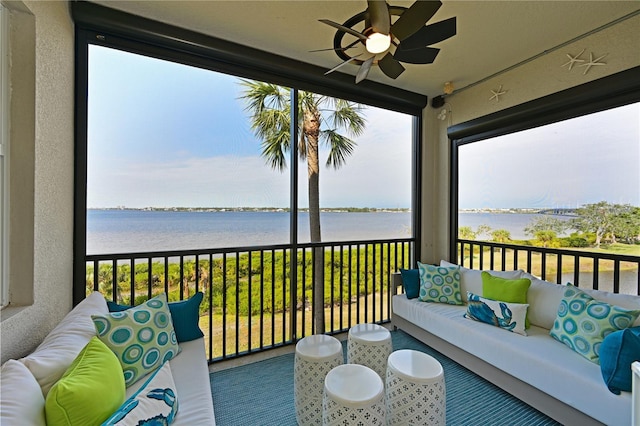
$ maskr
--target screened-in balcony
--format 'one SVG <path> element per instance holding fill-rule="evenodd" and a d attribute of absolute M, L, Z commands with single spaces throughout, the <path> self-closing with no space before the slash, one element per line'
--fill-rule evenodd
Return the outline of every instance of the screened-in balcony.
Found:
<path fill-rule="evenodd" d="M 404 74 L 393 79 L 376 61 L 349 60 L 335 71 L 324 74 L 344 60 L 335 44 L 336 28 L 317 21 L 326 18 L 340 23 L 376 2 L 354 1 L 326 2 L 41 2 L 25 0 L 0 4 L 2 58 L 1 101 L 2 243 L 0 253 L 2 284 L 2 360 L 19 359 L 34 350 L 70 310 L 94 290 L 120 305 L 137 305 L 164 292 L 172 303 L 204 294 L 199 313 L 218 424 L 293 424 L 293 354 L 297 342 L 316 333 L 336 336 L 346 349 L 347 331 L 356 324 L 375 323 L 392 329 L 392 297 L 398 293 L 398 271 L 445 260 L 473 269 L 522 270 L 551 283 L 640 296 L 640 261 L 634 212 L 606 230 L 578 228 L 563 232 L 550 229 L 509 237 L 497 225 L 488 233 L 482 222 L 471 225 L 472 236 L 459 215 L 472 209 L 532 209 L 536 212 L 573 210 L 603 201 L 625 207 L 638 207 L 637 126 L 622 126 L 635 121 L 640 94 L 636 36 L 640 12 L 633 2 L 544 3 L 528 2 L 445 2 L 433 18 L 451 33 L 451 18 L 457 18 L 456 34 L 418 49 L 438 58 L 430 63 L 403 62 Z M 373 133 L 352 146 L 362 167 L 354 172 L 322 171 L 323 196 L 335 195 L 330 188 L 348 191 L 347 203 L 323 198 L 313 206 L 306 186 L 313 171 L 301 157 L 302 126 L 280 126 L 278 135 L 288 148 L 276 162 L 265 163 L 258 152 L 265 140 L 255 136 L 250 120 L 240 125 L 225 114 L 250 107 L 230 90 L 244 80 L 276 86 L 290 124 L 298 121 L 307 94 L 375 109 L 366 125 Z M 237 238 L 231 225 L 227 240 L 197 240 L 204 232 L 197 226 L 181 243 L 165 237 L 166 245 L 130 247 L 143 239 L 134 232 L 123 231 L 121 243 L 95 250 L 89 245 L 90 210 L 126 210 L 132 198 L 118 202 L 120 195 L 138 190 L 132 210 L 154 209 L 160 196 L 176 196 L 157 208 L 192 208 L 188 194 L 209 194 L 199 208 L 274 208 L 285 216 L 283 238 L 247 241 Z M 391 331 L 394 349 L 411 349 L 435 356 L 447 373 L 447 417 L 450 424 L 559 424 L 527 404 L 527 395 L 504 391 L 453 360 L 454 353 L 439 352 L 401 329 Z M 368 208 L 364 191 L 377 192 L 385 208 L 397 208 L 410 218 L 402 230 L 389 235 L 366 233 L 345 237 L 327 232 L 308 238 L 311 221 L 301 221 L 298 214 L 334 207 Z M 496 139 L 599 113 L 610 114 L 600 125 L 582 126 L 580 134 L 527 137 L 528 146 Z M 504 183 L 517 187 L 527 196 L 505 200 Z M 391 20 L 413 1 L 388 0 L 395 8 Z M 126 67 L 116 60 L 118 55 L 137 58 Z M 121 71 L 143 75 L 138 81 L 124 79 Z M 211 74 L 227 77 L 226 83 L 212 85 Z M 178 68 L 190 70 L 180 77 L 163 71 Z M 266 174 L 287 163 L 276 180 Z M 248 145 L 254 150 L 252 163 L 244 162 Z M 190 181 L 186 166 L 200 166 Z M 260 191 L 246 195 L 246 182 Z M 502 157 L 509 143 L 517 152 Z M 585 395 L 578 386 L 567 395 Z M 203 151 L 190 151 L 196 139 Z M 356 84 L 358 70 L 367 75 Z M 224 125 L 239 132 L 227 134 Z"/>

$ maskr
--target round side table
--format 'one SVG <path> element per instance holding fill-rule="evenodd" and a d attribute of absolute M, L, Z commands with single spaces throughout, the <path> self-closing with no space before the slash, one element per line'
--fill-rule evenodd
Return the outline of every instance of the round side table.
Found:
<path fill-rule="evenodd" d="M 441 364 L 434 358 L 422 352 L 411 350 L 398 350 L 389 355 L 386 379 L 386 391 L 387 425 L 446 425 L 446 398 L 444 374 Z"/>
<path fill-rule="evenodd" d="M 384 383 L 386 372 L 388 357 L 393 350 L 390 332 L 384 327 L 374 324 L 360 324 L 350 328 L 348 335 L 347 354 L 347 363 L 364 365 L 374 370 L 381 378 Z"/>
<path fill-rule="evenodd" d="M 335 367 L 325 377 L 324 388 L 322 422 L 323 426 L 364 425 L 377 425 L 384 426 L 386 413 L 384 389 L 382 379 L 370 368 L 356 364 L 346 364 Z"/>
<path fill-rule="evenodd" d="M 322 425 L 322 405 L 325 375 L 334 368 L 344 363 L 343 347 L 339 340 L 331 336 L 323 335 L 312 335 L 303 338 L 296 345 L 294 365 L 294 396 L 296 419 L 299 425 Z"/>

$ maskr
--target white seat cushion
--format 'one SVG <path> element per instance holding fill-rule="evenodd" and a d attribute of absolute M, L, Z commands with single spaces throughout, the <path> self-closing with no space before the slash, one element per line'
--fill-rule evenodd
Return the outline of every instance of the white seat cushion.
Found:
<path fill-rule="evenodd" d="M 34 352 L 20 360 L 31 372 L 39 383 L 45 397 L 50 389 L 60 378 L 93 336 L 97 335 L 91 316 L 93 314 L 108 314 L 107 303 L 101 293 L 94 292 L 72 309 L 63 319 L 45 338 Z"/>
<path fill-rule="evenodd" d="M 527 337 L 489 325 L 463 318 L 466 307 L 443 304 L 421 302 L 416 299 L 408 300 L 404 294 L 393 296 L 393 316 L 398 315 L 440 338 L 456 346 L 536 388 L 606 424 L 617 425 L 629 425 L 631 420 L 631 394 L 623 391 L 621 395 L 615 395 L 609 392 L 602 378 L 599 366 L 583 358 L 561 343 L 553 339 L 549 334 L 549 330 L 535 326 L 529 327 Z"/>
<path fill-rule="evenodd" d="M 15 360 L 8 360 L 2 367 L 0 374 L 0 386 L 1 390 L 0 407 L 0 425 L 17 425 L 34 426 L 45 425 L 45 401 L 39 384 L 29 370 L 21 363 Z"/>

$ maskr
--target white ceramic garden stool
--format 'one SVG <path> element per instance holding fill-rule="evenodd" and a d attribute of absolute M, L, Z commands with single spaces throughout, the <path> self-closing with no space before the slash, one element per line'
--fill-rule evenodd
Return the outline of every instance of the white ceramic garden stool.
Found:
<path fill-rule="evenodd" d="M 331 336 L 323 335 L 312 335 L 303 338 L 296 345 L 294 367 L 294 394 L 296 417 L 298 424 L 302 426 L 309 425 L 322 425 L 322 405 L 325 376 L 335 367 L 344 363 L 343 347 L 339 340 Z"/>
<path fill-rule="evenodd" d="M 322 425 L 327 426 L 359 425 L 370 426 L 378 425 L 384 426 L 386 411 L 383 381 L 376 372 L 366 366 L 355 364 L 345 364 L 336 367 L 329 372 L 325 378 L 324 387 Z"/>
<path fill-rule="evenodd" d="M 350 328 L 348 335 L 347 354 L 347 363 L 364 365 L 374 370 L 381 378 L 384 383 L 388 357 L 393 350 L 391 336 L 389 330 L 381 326 L 374 324 L 360 324 Z"/>
<path fill-rule="evenodd" d="M 386 389 L 387 425 L 446 425 L 446 394 L 443 368 L 439 362 L 433 357 L 421 352 L 412 350 L 399 350 L 392 353 L 388 359 L 386 382 Z"/>

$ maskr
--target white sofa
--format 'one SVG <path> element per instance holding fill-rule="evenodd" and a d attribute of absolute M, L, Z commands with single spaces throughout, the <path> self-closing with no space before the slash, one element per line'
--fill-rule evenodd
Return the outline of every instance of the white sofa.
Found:
<path fill-rule="evenodd" d="M 34 352 L 19 360 L 8 360 L 2 367 L 0 391 L 2 396 L 0 403 L 0 425 L 45 425 L 45 397 L 53 385 L 64 373 L 85 346 L 96 333 L 91 315 L 96 314 L 104 315 L 108 313 L 107 305 L 103 296 L 97 292 L 90 295 L 65 316 L 62 322 L 55 327 Z M 204 342 L 204 337 L 194 340 L 180 343 L 181 352 L 169 361 L 179 403 L 179 407 L 173 425 L 215 425 L 215 421 Z M 126 399 L 146 382 L 143 378 L 126 389 Z"/>
<path fill-rule="evenodd" d="M 527 294 L 529 306 L 528 314 L 531 325 L 525 336 L 465 318 L 466 305 L 453 305 L 423 302 L 418 299 L 408 299 L 404 293 L 392 296 L 392 325 L 415 337 L 558 421 L 567 425 L 604 424 L 614 426 L 629 426 L 631 422 L 631 412 L 632 400 L 630 391 L 615 395 L 609 391 L 602 377 L 600 366 L 584 358 L 565 345 L 552 338 L 549 333 L 557 314 L 557 310 L 566 287 L 541 280 L 522 271 L 488 271 L 492 274 L 508 278 L 530 278 L 532 282 Z M 640 297 L 587 290 L 592 297 L 629 309 L 640 309 Z M 468 290 L 482 296 L 482 283 L 480 271 L 461 268 L 461 289 L 464 296 Z M 393 281 L 401 284 L 400 274 L 394 274 Z M 442 266 L 452 266 L 449 262 L 442 261 Z M 640 325 L 640 319 L 633 324 Z"/>

